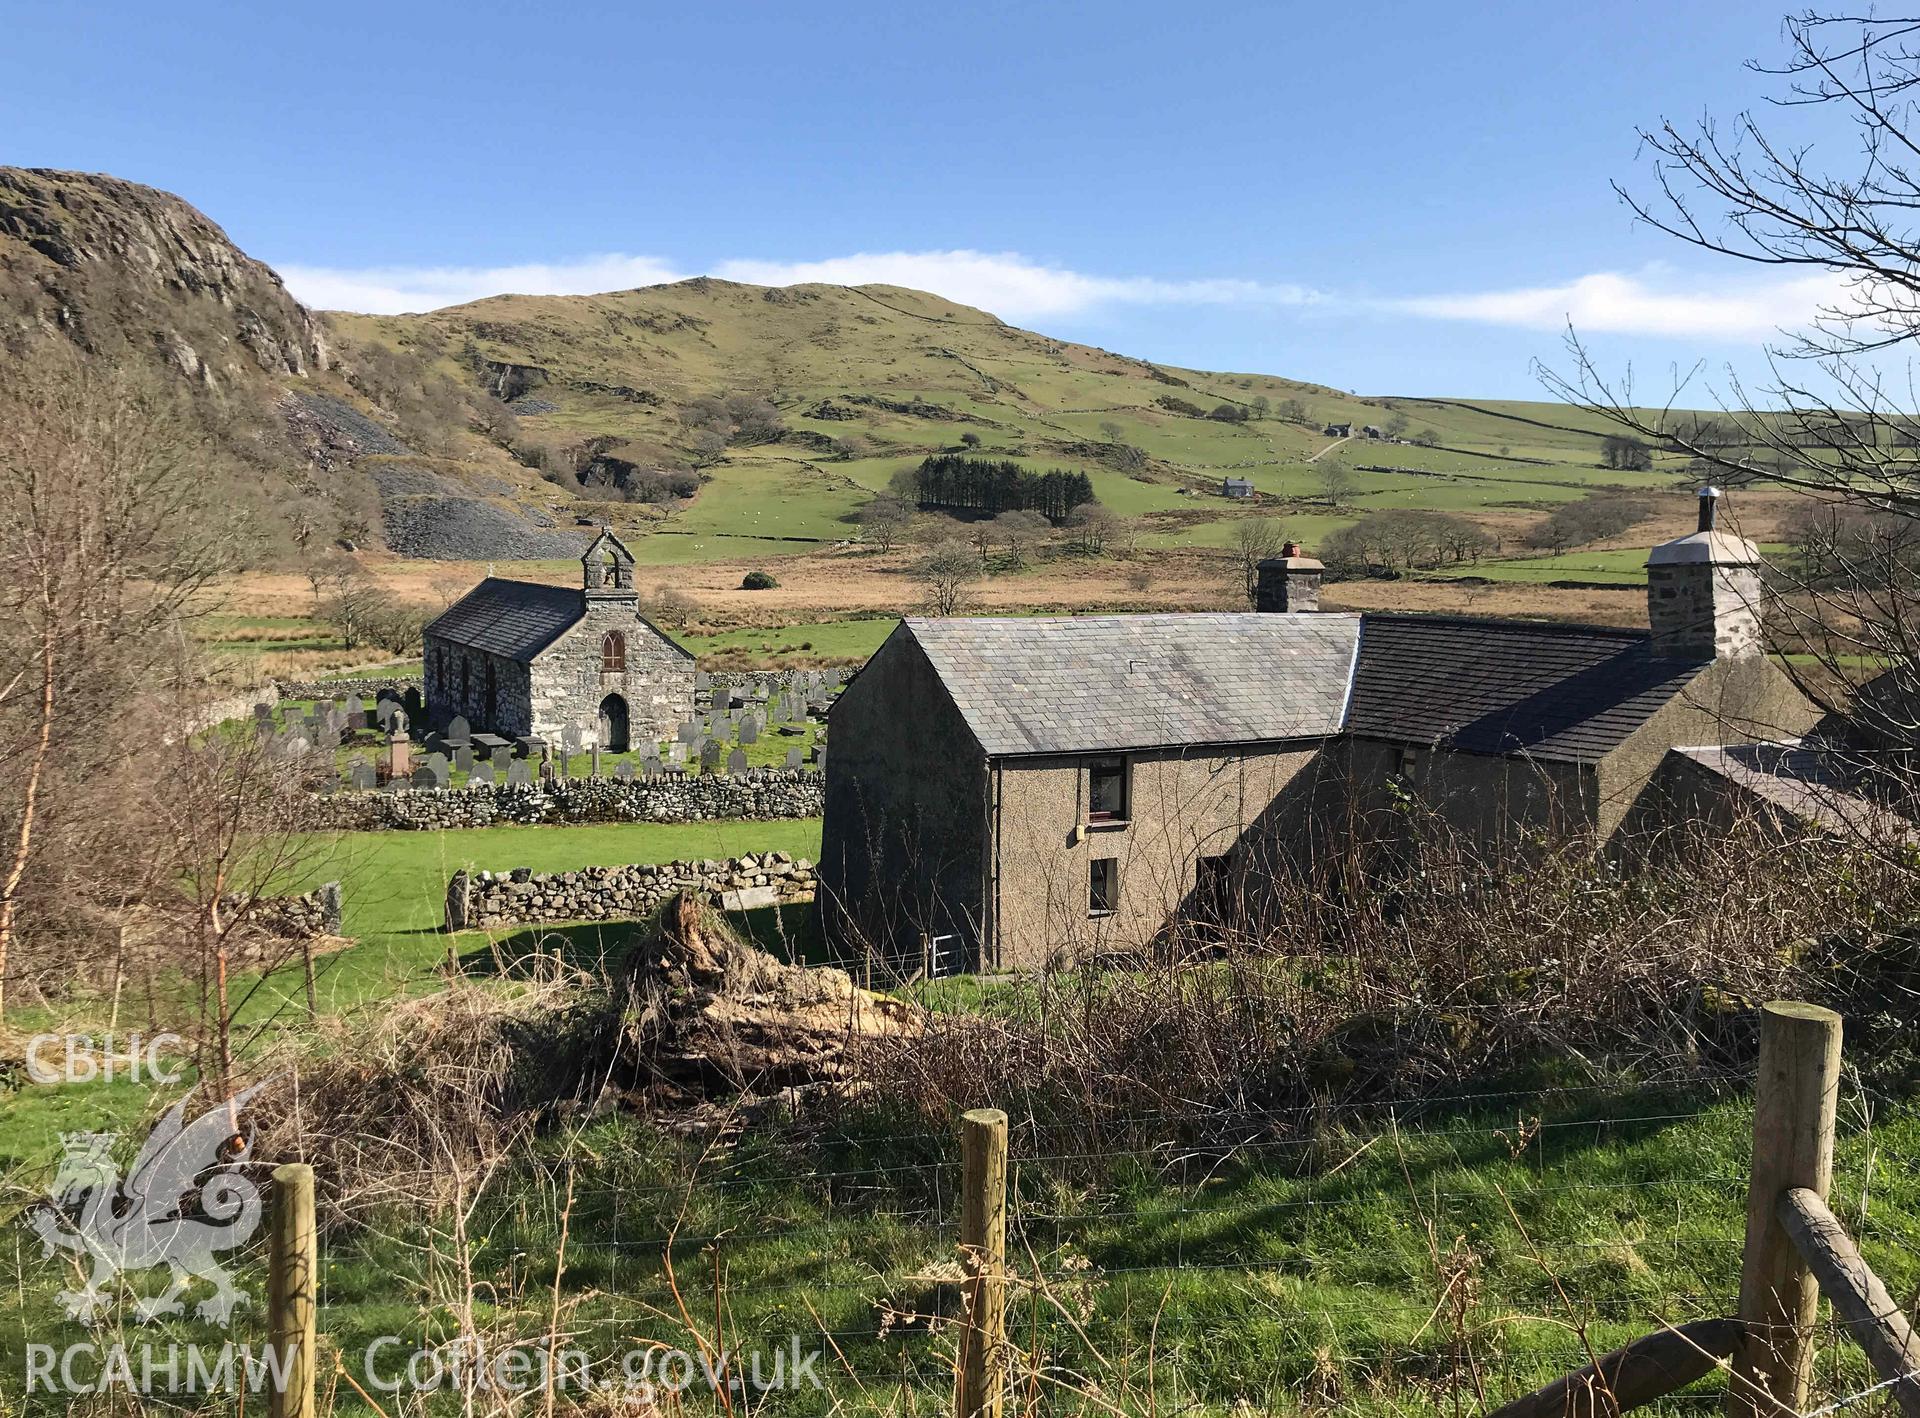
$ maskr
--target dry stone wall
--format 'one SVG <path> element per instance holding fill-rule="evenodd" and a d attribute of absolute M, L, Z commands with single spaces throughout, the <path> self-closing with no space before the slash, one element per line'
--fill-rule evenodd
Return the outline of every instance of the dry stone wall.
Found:
<path fill-rule="evenodd" d="M 557 873 L 535 873 L 524 867 L 505 872 L 456 872 L 448 884 L 444 924 L 447 931 L 546 922 L 638 918 L 648 916 L 681 890 L 697 892 L 725 910 L 748 910 L 813 901 L 817 881 L 813 862 L 778 851 L 729 859 L 597 867 Z"/>
<path fill-rule="evenodd" d="M 715 820 L 770 820 L 818 817 L 824 808 L 824 774 L 811 770 L 764 769 L 738 776 L 665 774 L 647 779 L 589 778 L 526 786 L 475 784 L 464 787 L 309 795 L 302 809 L 302 825 L 313 830 L 433 830 L 511 824 L 570 824 L 616 822 L 685 822 Z"/>
<path fill-rule="evenodd" d="M 420 690 L 423 680 L 417 672 L 381 676 L 366 676 L 343 679 L 309 680 L 282 680 L 276 682 L 277 697 L 301 701 L 338 698 L 344 696 L 376 695 L 384 689 L 402 693 L 409 689 Z M 256 694 L 253 699 L 264 697 Z"/>

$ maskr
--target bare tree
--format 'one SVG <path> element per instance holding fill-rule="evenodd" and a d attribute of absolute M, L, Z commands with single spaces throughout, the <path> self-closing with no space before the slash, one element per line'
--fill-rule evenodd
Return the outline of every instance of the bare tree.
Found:
<path fill-rule="evenodd" d="M 1336 509 L 1346 505 L 1351 499 L 1356 487 L 1356 481 L 1352 472 L 1343 461 L 1334 457 L 1323 457 L 1314 465 L 1317 473 L 1323 499 L 1329 507 Z"/>
<path fill-rule="evenodd" d="M 1920 517 L 1920 413 L 1904 380 L 1890 380 L 1881 363 L 1920 334 L 1920 169 L 1914 105 L 1920 84 L 1920 20 L 1808 13 L 1785 20 L 1786 57 L 1750 68 L 1777 81 L 1775 112 L 1797 118 L 1836 114 L 1858 135 L 1854 161 L 1844 173 L 1814 166 L 1814 154 L 1833 150 L 1771 133 L 1749 112 L 1728 123 L 1666 121 L 1640 134 L 1654 171 L 1650 192 L 1614 185 L 1637 217 L 1687 245 L 1745 263 L 1813 274 L 1829 293 L 1804 328 L 1767 347 L 1769 382 L 1751 394 L 1736 377 L 1709 394 L 1722 416 L 1708 420 L 1674 409 L 1694 377 L 1686 376 L 1653 408 L 1635 394 L 1630 378 L 1604 375 L 1575 331 L 1568 334 L 1569 368 L 1536 370 L 1554 393 L 1604 416 L 1625 433 L 1688 456 L 1699 473 L 1733 483 L 1765 482 L 1804 493 L 1824 514 L 1807 519 L 1830 533 L 1803 540 L 1799 557 L 1773 568 L 1786 593 L 1777 599 L 1776 640 L 1811 657 L 1813 669 L 1786 662 L 1802 688 L 1830 711 L 1853 714 L 1872 736 L 1902 747 L 1920 746 L 1920 585 L 1912 573 L 1913 522 Z M 1864 666 L 1889 670 L 1875 694 L 1855 698 L 1845 689 Z"/>
<path fill-rule="evenodd" d="M 1006 550 L 1009 564 L 1017 568 L 1024 564 L 1027 552 L 1052 529 L 1046 517 L 1038 512 L 1029 510 L 1016 510 L 999 514 L 991 523 L 994 536 Z"/>
<path fill-rule="evenodd" d="M 233 561 L 230 522 L 217 507 L 220 455 L 166 386 L 104 375 L 59 349 L 41 349 L 0 374 L 8 393 L 9 416 L 0 420 L 0 761 L 10 765 L 0 788 L 0 1003 L 4 1008 L 7 979 L 18 976 L 23 903 L 36 895 L 51 915 L 93 899 L 136 828 L 113 794 L 143 736 L 141 706 L 180 639 L 176 627 L 196 596 Z"/>
<path fill-rule="evenodd" d="M 965 602 L 971 588 L 984 574 L 984 564 L 976 549 L 962 541 L 949 539 L 934 546 L 915 568 L 915 574 L 925 589 L 928 607 L 932 615 L 944 617 L 955 615 Z"/>
<path fill-rule="evenodd" d="M 1087 555 L 1102 555 L 1110 541 L 1116 536 L 1120 518 L 1098 502 L 1088 502 L 1074 508 L 1065 522 L 1073 534 L 1074 546 Z"/>
<path fill-rule="evenodd" d="M 1271 518 L 1244 518 L 1237 524 L 1234 534 L 1235 556 L 1241 572 L 1245 597 L 1249 606 L 1257 604 L 1258 570 L 1260 562 L 1278 556 L 1285 543 L 1285 536 L 1280 524 Z"/>
<path fill-rule="evenodd" d="M 891 551 L 912 521 L 913 510 L 910 504 L 895 496 L 883 494 L 872 499 L 861 510 L 859 515 L 864 536 L 882 551 Z"/>

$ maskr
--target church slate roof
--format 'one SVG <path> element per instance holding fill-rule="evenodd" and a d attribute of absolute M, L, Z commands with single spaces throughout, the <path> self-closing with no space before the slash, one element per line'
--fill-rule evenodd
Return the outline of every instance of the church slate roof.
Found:
<path fill-rule="evenodd" d="M 580 589 L 488 577 L 425 628 L 425 634 L 517 661 L 530 661 L 585 615 L 585 600 Z"/>
<path fill-rule="evenodd" d="M 1341 728 L 1351 681 L 1361 619 L 1351 614 L 1292 616 L 1239 613 L 996 618 L 906 619 L 904 629 L 920 646 L 984 750 L 989 756 L 1128 750 L 1201 744 L 1240 744 L 1328 736 Z"/>
<path fill-rule="evenodd" d="M 1701 673 L 1709 661 L 1655 658 L 1646 631 L 1449 617 L 1369 614 L 1364 619 L 1348 729 L 1361 736 L 1493 754 L 1525 753 L 1541 759 L 1586 763 L 1604 758 Z"/>

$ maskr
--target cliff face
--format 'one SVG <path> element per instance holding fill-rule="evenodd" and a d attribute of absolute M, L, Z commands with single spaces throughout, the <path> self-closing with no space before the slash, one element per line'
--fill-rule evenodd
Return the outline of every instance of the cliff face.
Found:
<path fill-rule="evenodd" d="M 324 326 L 288 294 L 274 271 L 238 250 L 218 226 L 179 197 L 109 176 L 0 166 L 0 333 L 16 344 L 37 333 L 62 335 L 93 356 L 159 357 L 190 378 L 212 387 L 239 388 L 326 371 L 334 361 Z"/>
<path fill-rule="evenodd" d="M 330 542 L 367 545 L 400 514 L 383 494 L 397 461 L 425 457 L 436 471 L 439 501 L 472 531 L 454 552 L 429 548 L 423 555 L 521 556 L 549 554 L 525 549 L 539 529 L 519 503 L 537 478 L 472 430 L 471 395 L 417 361 L 375 351 L 372 365 L 340 354 L 330 325 L 292 298 L 273 269 L 242 252 L 214 222 L 177 196 L 112 176 L 0 166 L 0 419 L 6 418 L 8 359 L 32 361 L 64 347 L 77 350 L 90 370 L 171 384 L 186 394 L 179 406 L 208 442 L 209 476 L 222 479 L 259 552 Z M 400 499 L 400 512 L 414 513 L 418 499 Z M 485 491 L 462 481 L 470 471 Z"/>

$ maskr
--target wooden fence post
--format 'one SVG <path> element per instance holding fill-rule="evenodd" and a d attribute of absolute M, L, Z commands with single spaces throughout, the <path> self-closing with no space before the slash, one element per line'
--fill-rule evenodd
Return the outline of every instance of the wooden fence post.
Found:
<path fill-rule="evenodd" d="M 962 1330 L 957 1412 L 959 1418 L 1001 1418 L 1003 1400 L 1005 1348 L 1005 1260 L 1008 1118 L 998 1109 L 975 1109 L 962 1116 L 963 1201 L 960 1239 L 968 1277 L 965 1287 L 968 1322 Z"/>
<path fill-rule="evenodd" d="M 315 1418 L 317 1262 L 314 1173 L 306 1164 L 286 1164 L 274 1169 L 269 1264 L 269 1336 L 275 1360 L 281 1367 L 282 1381 L 269 1395 L 269 1418 Z"/>
<path fill-rule="evenodd" d="M 1755 1097 L 1753 1144 L 1739 1308 L 1745 1335 L 1735 1352 L 1727 1405 L 1728 1418 L 1779 1418 L 1804 1410 L 1813 1352 L 1812 1333 L 1819 1300 L 1818 1283 L 1777 1216 L 1779 1199 L 1790 1188 L 1805 1188 L 1824 1200 L 1830 1187 L 1841 1053 L 1842 1017 L 1829 1010 L 1798 1002 L 1775 1001 L 1763 1006 Z"/>

